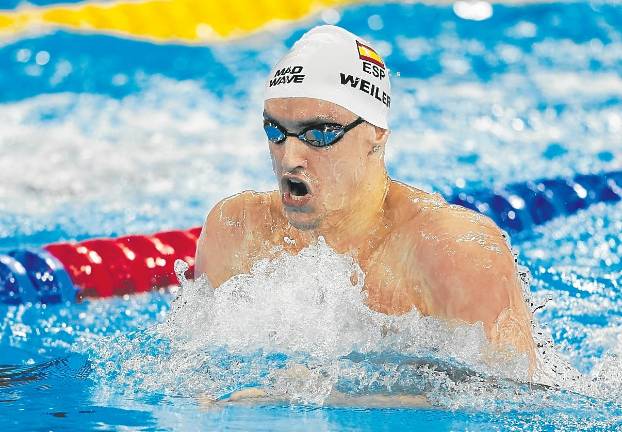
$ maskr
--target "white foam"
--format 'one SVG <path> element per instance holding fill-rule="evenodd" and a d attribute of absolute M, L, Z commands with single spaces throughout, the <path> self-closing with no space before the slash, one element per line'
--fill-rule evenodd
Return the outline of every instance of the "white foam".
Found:
<path fill-rule="evenodd" d="M 536 340 L 540 345 L 539 366 L 532 380 L 543 387 L 520 384 L 527 381 L 527 359 L 523 356 L 510 357 L 496 353 L 487 342 L 481 325 L 450 325 L 440 320 L 422 316 L 415 310 L 401 316 L 390 316 L 372 311 L 365 305 L 364 275 L 351 257 L 337 254 L 321 240 L 294 256 L 284 253 L 276 259 L 256 262 L 249 274 L 236 275 L 214 291 L 204 279 L 191 282 L 181 278 L 182 288 L 165 321 L 144 331 L 103 339 L 90 340 L 85 345 L 105 394 L 122 392 L 129 395 L 158 392 L 170 395 L 222 398 L 240 389 L 255 387 L 265 390 L 270 396 L 296 403 L 325 404 L 336 391 L 350 395 L 385 394 L 423 394 L 431 404 L 453 409 L 475 409 L 485 411 L 503 411 L 532 406 L 582 410 L 612 402 L 622 395 L 621 367 L 613 351 L 588 374 L 581 374 L 552 343 L 547 329 L 536 328 Z M 525 286 L 531 281 L 527 273 L 523 278 Z M 353 273 L 357 275 L 357 284 L 351 283 Z M 178 266 L 177 273 L 182 276 L 185 269 Z"/>
<path fill-rule="evenodd" d="M 39 96 L 23 101 L 0 106 L 0 120 L 4 126 L 0 131 L 0 140 L 4 156 L 0 162 L 0 181 L 5 185 L 0 192 L 0 206 L 15 211 L 14 202 L 23 201 L 21 211 L 28 214 L 40 214 L 73 202 L 98 201 L 118 205 L 130 204 L 137 197 L 169 195 L 177 190 L 236 191 L 241 187 L 258 186 L 252 173 L 256 170 L 269 171 L 270 167 L 261 129 L 259 116 L 240 109 L 237 103 L 216 98 L 193 82 L 178 82 L 156 77 L 145 91 L 119 100 L 97 95 L 60 94 Z M 240 151 L 247 156 L 243 164 L 236 158 Z M 218 175 L 226 170 L 227 176 Z"/>
<path fill-rule="evenodd" d="M 468 405 L 467 388 L 491 386 L 495 388 L 505 379 L 525 381 L 527 377 L 527 358 L 521 355 L 513 357 L 496 353 L 487 343 L 481 324 L 451 326 L 440 320 L 422 316 L 415 310 L 400 316 L 390 316 L 372 311 L 365 305 L 364 276 L 351 257 L 337 254 L 321 240 L 294 256 L 285 253 L 273 261 L 263 260 L 255 264 L 249 274 L 235 276 L 214 291 L 204 280 L 193 282 L 183 281 L 183 288 L 166 322 L 145 332 L 96 344 L 93 359 L 101 378 L 131 391 L 160 391 L 186 395 L 209 394 L 217 398 L 250 385 L 263 387 L 272 394 L 295 402 L 322 403 L 335 390 L 364 394 L 371 391 L 423 392 L 436 403 L 452 406 Z M 447 386 L 456 386 L 465 392 L 457 398 L 444 395 Z M 356 286 L 350 281 L 353 274 L 358 274 Z M 496 397 L 507 391 L 496 389 Z"/>

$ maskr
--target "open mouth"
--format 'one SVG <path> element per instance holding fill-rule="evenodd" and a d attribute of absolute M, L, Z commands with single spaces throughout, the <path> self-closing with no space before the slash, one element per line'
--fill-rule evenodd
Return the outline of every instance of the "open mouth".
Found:
<path fill-rule="evenodd" d="M 295 178 L 284 178 L 283 181 L 284 191 L 289 193 L 292 197 L 302 197 L 307 196 L 310 192 L 310 188 L 303 180 Z"/>

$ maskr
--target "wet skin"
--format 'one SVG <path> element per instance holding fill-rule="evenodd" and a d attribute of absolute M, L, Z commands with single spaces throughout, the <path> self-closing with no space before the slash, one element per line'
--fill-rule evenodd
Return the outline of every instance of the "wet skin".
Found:
<path fill-rule="evenodd" d="M 217 287 L 234 275 L 248 273 L 254 262 L 266 258 L 274 258 L 283 252 L 296 253 L 322 236 L 336 252 L 353 255 L 365 274 L 365 287 L 370 308 L 386 314 L 403 314 L 415 308 L 423 315 L 441 318 L 454 323 L 482 323 L 487 337 L 500 351 L 517 350 L 529 355 L 531 370 L 535 365 L 535 354 L 531 328 L 531 315 L 524 300 L 514 258 L 501 231 L 489 218 L 458 206 L 448 205 L 438 194 L 430 194 L 389 178 L 384 164 L 384 152 L 389 132 L 364 122 L 352 129 L 337 144 L 324 148 L 316 148 L 290 136 L 283 144 L 268 143 L 279 190 L 263 193 L 247 191 L 223 200 L 213 208 L 206 219 L 197 250 L 195 275 L 206 274 L 212 286 Z M 346 125 L 357 118 L 355 114 L 333 103 L 309 98 L 282 98 L 265 101 L 264 116 L 277 122 L 289 131 L 298 132 L 309 123 L 328 122 Z M 299 198 L 296 183 L 302 183 L 307 194 Z"/>

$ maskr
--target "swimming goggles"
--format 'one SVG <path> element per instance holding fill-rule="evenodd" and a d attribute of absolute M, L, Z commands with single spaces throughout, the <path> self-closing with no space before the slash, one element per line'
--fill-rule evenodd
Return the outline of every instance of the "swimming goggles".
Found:
<path fill-rule="evenodd" d="M 324 123 L 313 125 L 306 127 L 297 133 L 289 132 L 282 126 L 273 120 L 268 119 L 264 119 L 264 129 L 269 141 L 276 144 L 284 142 L 288 136 L 296 137 L 300 140 L 314 147 L 326 147 L 334 144 L 342 138 L 347 132 L 365 121 L 362 117 L 358 117 L 357 119 L 347 125 L 343 125 L 331 123 Z"/>

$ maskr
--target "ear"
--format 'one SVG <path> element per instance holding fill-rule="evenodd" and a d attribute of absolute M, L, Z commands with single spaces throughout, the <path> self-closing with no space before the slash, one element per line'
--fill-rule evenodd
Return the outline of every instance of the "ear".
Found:
<path fill-rule="evenodd" d="M 384 154 L 384 149 L 387 141 L 390 134 L 390 130 L 371 125 L 372 129 L 370 140 L 371 145 L 372 145 L 371 149 L 370 154 L 376 153 L 380 154 Z"/>
<path fill-rule="evenodd" d="M 373 126 L 375 132 L 375 136 L 374 137 L 375 141 L 374 144 L 384 146 L 386 143 L 390 134 L 390 130 L 389 129 L 385 129 L 375 126 Z"/>

